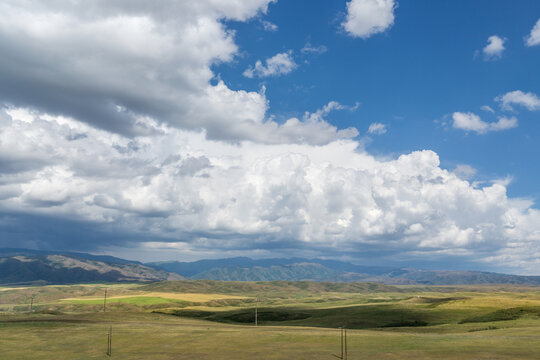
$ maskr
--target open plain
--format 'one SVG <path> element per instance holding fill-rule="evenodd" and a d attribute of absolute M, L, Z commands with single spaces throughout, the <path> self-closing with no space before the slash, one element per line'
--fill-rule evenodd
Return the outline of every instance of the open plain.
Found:
<path fill-rule="evenodd" d="M 366 283 L 251 282 L 175 281 L 144 284 L 99 284 L 2 288 L 0 294 L 0 352 L 5 359 L 106 359 L 108 329 L 112 326 L 112 358 L 124 359 L 329 359 L 340 352 L 339 326 L 347 327 L 348 359 L 539 359 L 540 349 L 540 288 L 518 286 L 389 286 Z M 258 326 L 254 326 L 256 308 Z M 104 308 L 105 288 L 108 297 Z"/>

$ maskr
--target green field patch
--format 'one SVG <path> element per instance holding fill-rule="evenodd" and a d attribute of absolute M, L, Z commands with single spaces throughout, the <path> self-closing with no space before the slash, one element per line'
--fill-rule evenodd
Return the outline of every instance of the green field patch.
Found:
<path fill-rule="evenodd" d="M 216 312 L 210 311 L 199 310 L 189 309 L 165 309 L 161 310 L 157 310 L 153 311 L 153 313 L 157 313 L 178 316 L 183 317 L 194 318 L 205 319 L 210 317 L 211 316 L 216 314 Z"/>
<path fill-rule="evenodd" d="M 154 311 L 160 313 L 165 313 L 177 316 L 196 318 L 220 322 L 245 324 L 254 323 L 255 319 L 255 309 L 246 309 L 223 312 L 217 312 L 187 309 L 185 310 L 176 310 L 164 312 L 160 311 Z M 294 310 L 284 309 L 259 309 L 257 318 L 259 322 L 279 322 L 286 321 L 301 320 L 309 318 L 311 315 L 307 313 Z"/>
<path fill-rule="evenodd" d="M 423 302 L 423 303 L 439 305 L 445 303 L 453 301 L 471 299 L 468 297 L 446 297 L 442 298 L 428 297 L 419 297 L 419 302 Z"/>
<path fill-rule="evenodd" d="M 352 306 L 324 309 L 302 308 L 298 309 L 292 308 L 259 308 L 258 313 L 258 322 L 263 325 L 271 325 L 278 322 L 283 325 L 298 326 L 331 327 L 339 327 L 343 326 L 353 329 L 387 328 L 392 327 L 415 327 L 442 324 L 454 320 L 449 318 L 448 312 L 437 312 L 433 310 L 421 309 L 413 309 L 381 305 L 371 306 Z M 196 318 L 219 322 L 243 324 L 254 323 L 255 319 L 255 308 L 227 311 L 211 311 L 185 310 L 167 311 L 168 314 L 185 317 Z M 440 320 L 447 317 L 446 321 Z M 459 314 L 453 314 L 456 318 Z"/>
<path fill-rule="evenodd" d="M 281 322 L 286 321 L 301 320 L 309 318 L 311 315 L 304 312 L 294 311 L 295 310 L 274 309 L 260 309 L 258 312 L 258 318 L 257 316 L 259 322 Z M 250 311 L 241 311 L 232 313 L 225 316 L 221 316 L 220 318 L 231 322 L 242 323 L 253 323 L 255 318 L 253 309 Z"/>
<path fill-rule="evenodd" d="M 389 327 L 387 328 L 394 327 L 411 327 L 428 326 L 429 324 L 428 322 L 421 320 L 416 319 L 412 320 L 404 320 L 396 322 L 392 322 L 382 325 L 382 327 Z"/>
<path fill-rule="evenodd" d="M 489 327 L 477 328 L 469 329 L 468 332 L 473 332 L 484 331 L 495 330 L 499 329 L 498 327 L 494 326 L 487 326 Z"/>
<path fill-rule="evenodd" d="M 533 315 L 540 316 L 540 308 L 530 308 L 518 307 L 517 308 L 501 309 L 484 315 L 469 317 L 464 319 L 459 323 L 489 322 L 516 320 L 524 316 L 529 314 Z"/>

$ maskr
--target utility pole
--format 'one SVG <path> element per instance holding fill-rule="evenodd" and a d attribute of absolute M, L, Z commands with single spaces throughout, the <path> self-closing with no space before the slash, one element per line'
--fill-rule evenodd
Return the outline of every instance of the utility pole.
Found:
<path fill-rule="evenodd" d="M 344 359 L 344 344 L 343 331 L 343 327 L 340 328 L 341 332 L 341 357 L 339 358 Z"/>
<path fill-rule="evenodd" d="M 340 355 L 332 354 L 335 357 L 342 360 L 347 360 L 348 356 L 347 341 L 347 337 L 346 330 L 344 327 L 340 327 L 340 341 L 341 339 L 340 346 Z"/>
<path fill-rule="evenodd" d="M 111 355 L 112 357 L 112 324 L 109 329 L 108 335 L 107 350 L 106 355 L 110 357 Z"/>
<path fill-rule="evenodd" d="M 344 360 L 347 360 L 348 358 L 347 340 L 347 331 L 345 327 L 344 332 L 344 342 L 345 346 L 344 351 L 345 349 L 344 356 Z"/>
<path fill-rule="evenodd" d="M 33 305 L 34 297 L 32 294 L 31 298 L 30 311 L 31 314 L 33 311 Z"/>
<path fill-rule="evenodd" d="M 106 308 L 107 292 L 107 288 L 105 288 L 104 298 L 103 311 L 104 312 L 106 312 Z"/>
<path fill-rule="evenodd" d="M 255 314 L 255 325 L 257 328 L 258 324 L 258 307 L 259 297 L 256 297 L 256 301 Z"/>

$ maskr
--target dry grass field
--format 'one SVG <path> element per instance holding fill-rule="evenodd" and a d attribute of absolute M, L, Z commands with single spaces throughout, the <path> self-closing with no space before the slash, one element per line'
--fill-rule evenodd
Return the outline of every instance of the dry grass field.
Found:
<path fill-rule="evenodd" d="M 0 352 L 2 359 L 106 359 L 107 329 L 113 328 L 113 359 L 331 359 L 339 350 L 339 325 L 348 327 L 349 359 L 540 359 L 540 288 L 502 286 L 430 287 L 382 287 L 372 290 L 367 285 L 356 287 L 326 285 L 314 283 L 228 283 L 191 281 L 150 284 L 101 284 L 15 288 L 0 288 Z M 107 312 L 102 312 L 104 288 L 108 288 Z M 257 305 L 259 326 L 254 327 L 254 313 Z M 29 312 L 32 295 L 34 297 L 33 312 Z"/>

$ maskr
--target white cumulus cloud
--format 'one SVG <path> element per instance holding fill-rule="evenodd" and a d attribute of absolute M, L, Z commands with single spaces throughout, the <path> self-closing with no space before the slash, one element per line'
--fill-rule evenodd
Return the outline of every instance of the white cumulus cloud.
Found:
<path fill-rule="evenodd" d="M 351 35 L 355 37 L 359 37 L 365 39 L 370 37 L 375 34 L 383 32 L 390 28 L 394 23 L 394 11 L 397 5 L 393 0 L 351 0 L 347 5 L 347 12 L 345 21 L 342 24 L 343 28 Z"/>
<path fill-rule="evenodd" d="M 509 118 L 505 117 L 501 117 L 495 122 L 487 122 L 482 120 L 478 115 L 471 113 L 454 112 L 452 116 L 453 120 L 453 128 L 459 129 L 467 131 L 472 131 L 478 134 L 484 134 L 491 131 L 500 131 L 509 129 L 514 128 L 518 126 L 518 122 L 517 118 L 513 117 Z"/>
<path fill-rule="evenodd" d="M 524 92 L 520 90 L 515 90 L 517 91 L 512 91 L 500 96 L 496 97 L 495 100 L 499 102 L 502 108 L 506 110 L 513 110 L 513 105 L 517 105 L 522 106 L 531 111 L 540 110 L 540 98 L 535 94 L 531 92 L 524 93 Z"/>
<path fill-rule="evenodd" d="M 249 78 L 257 77 L 262 78 L 272 76 L 277 76 L 287 74 L 293 71 L 297 66 L 292 56 L 292 52 L 290 50 L 289 52 L 279 53 L 265 60 L 264 64 L 259 60 L 256 61 L 255 66 L 249 68 L 244 71 L 243 75 Z"/>
<path fill-rule="evenodd" d="M 506 39 L 495 35 L 488 37 L 488 43 L 483 49 L 484 58 L 487 60 L 494 60 L 500 58 L 505 49 L 504 44 Z"/>
<path fill-rule="evenodd" d="M 228 20 L 247 21 L 265 12 L 271 0 L 211 0 L 189 1 L 160 0 L 156 2 L 111 0 L 79 1 L 7 0 L 0 2 L 0 194 L 0 247 L 28 245 L 47 248 L 94 249 L 143 245 L 149 248 L 158 243 L 178 245 L 184 252 L 221 254 L 228 251 L 310 251 L 315 255 L 383 253 L 394 258 L 459 254 L 498 264 L 501 260 L 524 271 L 535 271 L 540 250 L 540 213 L 530 201 L 507 197 L 505 182 L 494 181 L 484 186 L 471 185 L 459 171 L 442 169 L 437 153 L 427 150 L 416 151 L 391 159 L 379 159 L 366 152 L 355 138 L 359 132 L 354 128 L 339 129 L 326 120 L 334 111 L 356 109 L 333 101 L 314 112 L 279 123 L 266 116 L 269 103 L 263 88 L 259 91 L 234 90 L 216 78 L 211 66 L 234 60 L 238 53 L 233 31 L 227 28 Z M 345 30 L 364 39 L 393 25 L 395 2 L 386 0 L 349 1 Z M 481 133 L 518 126 L 514 116 L 489 123 L 470 113 L 454 113 L 454 126 Z M 251 68 L 253 77 L 277 75 L 295 69 L 292 53 L 282 53 Z M 537 109 L 534 101 L 502 97 L 501 103 Z M 46 232 L 35 231 L 44 223 Z M 70 223 L 75 232 L 67 233 Z"/>
<path fill-rule="evenodd" d="M 265 116 L 269 103 L 263 91 L 232 90 L 222 81 L 212 84 L 215 75 L 210 67 L 216 63 L 232 61 L 239 51 L 234 41 L 234 33 L 228 29 L 222 19 L 246 21 L 265 12 L 271 0 L 216 1 L 212 0 L 190 1 L 159 0 L 159 5 L 140 1 L 103 0 L 70 2 L 37 0 L 22 1 L 8 0 L 0 2 L 0 79 L 0 104 L 14 104 L 52 114 L 72 117 L 102 129 L 127 136 L 136 136 L 150 131 L 142 119 L 148 118 L 173 127 L 198 131 L 204 129 L 209 138 L 230 141 L 243 140 L 281 142 L 310 141 L 312 125 L 304 128 L 301 122 L 285 128 Z M 265 76 L 289 72 L 296 66 L 289 52 L 270 59 L 265 66 L 256 65 L 255 74 Z M 317 141 L 332 141 L 340 136 L 328 126 L 317 137 Z M 261 135 L 269 131 L 273 132 L 266 137 Z"/>
<path fill-rule="evenodd" d="M 526 45 L 529 46 L 535 46 L 540 44 L 540 19 L 539 19 L 534 26 L 531 31 L 529 35 L 525 40 Z"/>
<path fill-rule="evenodd" d="M 516 117 L 499 117 L 497 122 L 493 122 L 489 124 L 489 130 L 492 131 L 499 131 L 506 130 L 514 128 L 518 126 L 518 121 Z"/>
<path fill-rule="evenodd" d="M 192 252 L 252 251 L 264 249 L 302 249 L 308 247 L 311 251 L 328 254 L 341 250 L 350 254 L 368 249 L 389 253 L 396 257 L 417 255 L 434 256 L 442 252 L 475 255 L 482 261 L 495 261 L 503 254 L 508 254 L 508 264 L 524 271 L 533 271 L 534 265 L 529 252 L 540 250 L 540 214 L 528 201 L 508 198 L 505 183 L 494 182 L 483 187 L 474 187 L 458 173 L 471 174 L 471 169 L 463 168 L 451 172 L 441 168 L 437 154 L 431 151 L 416 151 L 391 160 L 379 160 L 359 148 L 358 141 L 338 140 L 323 145 L 295 144 L 270 145 L 246 141 L 235 144 L 208 140 L 203 133 L 183 130 L 148 120 L 142 120 L 152 133 L 131 138 L 93 127 L 71 118 L 53 116 L 25 109 L 10 108 L 4 113 L 0 125 L 0 163 L 13 165 L 0 167 L 0 212 L 51 217 L 89 223 L 97 231 L 129 232 L 127 239 L 115 240 L 118 245 L 133 241 L 172 243 L 183 243 L 182 248 Z M 38 240 L 54 247 L 59 240 L 53 236 Z M 320 110 L 321 115 L 339 107 L 335 102 Z M 116 244 L 111 239 L 100 247 Z M 80 240 L 71 239 L 72 247 Z"/>

